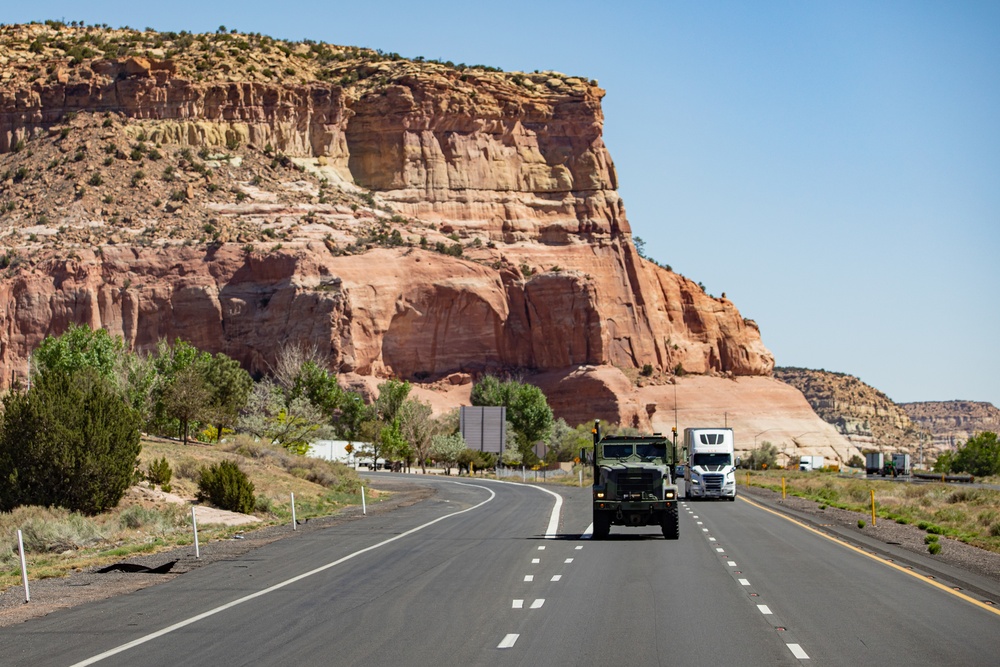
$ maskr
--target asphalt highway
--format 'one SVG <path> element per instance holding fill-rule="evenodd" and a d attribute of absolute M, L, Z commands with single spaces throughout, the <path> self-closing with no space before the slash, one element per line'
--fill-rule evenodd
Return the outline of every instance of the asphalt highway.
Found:
<path fill-rule="evenodd" d="M 682 502 L 679 541 L 664 540 L 657 528 L 613 528 L 609 540 L 590 540 L 589 489 L 511 484 L 479 479 L 392 475 L 393 479 L 435 486 L 430 500 L 319 531 L 301 533 L 233 559 L 196 569 L 168 582 L 127 595 L 63 611 L 0 630 L 0 665 L 565 665 L 592 664 L 665 665 L 869 665 L 996 664 L 1000 611 L 911 570 L 872 556 L 742 498 L 735 502 Z"/>

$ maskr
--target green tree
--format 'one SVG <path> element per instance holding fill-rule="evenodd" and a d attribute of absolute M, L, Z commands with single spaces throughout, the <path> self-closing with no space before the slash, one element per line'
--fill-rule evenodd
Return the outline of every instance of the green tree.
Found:
<path fill-rule="evenodd" d="M 47 369 L 36 377 L 29 391 L 12 391 L 4 399 L 4 412 L 0 428 L 0 510 L 8 511 L 20 505 L 60 506 L 87 514 L 97 514 L 117 505 L 132 481 L 141 447 L 139 431 L 140 421 L 137 412 L 127 405 L 112 382 L 92 367 L 82 367 L 73 372 Z"/>
<path fill-rule="evenodd" d="M 514 380 L 501 381 L 494 376 L 486 375 L 474 385 L 471 395 L 472 404 L 478 406 L 503 406 L 507 408 L 507 418 L 512 424 L 517 434 L 518 446 L 525 461 L 530 462 L 537 460 L 534 450 L 535 443 L 546 440 L 551 430 L 554 419 L 553 414 L 542 391 L 536 386 Z"/>
<path fill-rule="evenodd" d="M 105 378 L 114 379 L 118 365 L 124 353 L 124 341 L 119 337 L 114 338 L 104 329 L 92 330 L 88 327 L 73 324 L 60 336 L 47 336 L 32 354 L 33 361 L 38 371 L 55 370 L 71 373 L 87 368 L 92 368 Z"/>
<path fill-rule="evenodd" d="M 446 469 L 446 474 L 450 474 L 451 468 L 457 464 L 460 456 L 467 446 L 461 434 L 456 433 L 448 435 L 437 435 L 432 438 L 431 455 L 436 461 L 444 464 Z"/>
<path fill-rule="evenodd" d="M 149 427 L 152 431 L 164 434 L 184 435 L 185 426 L 174 412 L 180 406 L 181 400 L 185 394 L 195 391 L 195 378 L 190 372 L 180 385 L 175 386 L 175 380 L 178 375 L 197 364 L 207 364 L 212 357 L 179 338 L 171 346 L 164 340 L 159 340 L 156 351 L 151 357 L 151 362 L 156 374 L 150 393 L 152 405 L 152 418 Z M 200 418 L 200 412 L 192 409 L 184 411 L 189 413 L 189 420 Z M 202 408 L 208 403 L 205 397 Z"/>
<path fill-rule="evenodd" d="M 247 404 L 238 421 L 239 428 L 257 437 L 275 443 L 294 453 L 304 454 L 308 451 L 309 443 L 324 436 L 325 421 L 323 413 L 303 396 L 289 400 L 280 386 L 269 379 L 264 379 L 254 385 Z"/>
<path fill-rule="evenodd" d="M 410 450 L 420 465 L 422 472 L 426 473 L 426 462 L 430 455 L 430 450 L 433 438 L 437 431 L 438 423 L 431 418 L 432 412 L 430 405 L 409 398 L 402 405 L 399 413 L 400 429 L 403 437 L 409 444 Z"/>
<path fill-rule="evenodd" d="M 221 440 L 223 429 L 235 425 L 241 412 L 246 405 L 253 387 L 253 380 L 237 361 L 222 353 L 218 353 L 202 364 L 200 370 L 209 390 L 209 397 L 205 413 L 206 417 L 216 426 L 217 438 Z"/>
<path fill-rule="evenodd" d="M 779 452 L 776 446 L 768 441 L 762 441 L 760 446 L 752 450 L 740 466 L 756 470 L 768 468 L 773 469 L 776 465 Z"/>
<path fill-rule="evenodd" d="M 978 477 L 990 476 L 1000 474 L 1000 442 L 998 442 L 997 434 L 993 432 L 980 432 L 969 438 L 967 442 L 956 450 L 951 466 L 954 472 L 966 472 Z"/>
<path fill-rule="evenodd" d="M 165 415 L 179 422 L 183 444 L 188 445 L 189 427 L 192 421 L 199 421 L 210 413 L 207 412 L 212 393 L 198 365 L 192 364 L 176 373 L 164 387 L 161 397 L 161 402 Z"/>

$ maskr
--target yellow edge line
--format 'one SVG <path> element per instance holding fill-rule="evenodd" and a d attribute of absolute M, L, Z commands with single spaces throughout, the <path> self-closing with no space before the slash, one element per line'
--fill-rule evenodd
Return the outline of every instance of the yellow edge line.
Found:
<path fill-rule="evenodd" d="M 762 510 L 792 523 L 808 531 L 855 552 L 883 565 L 887 566 L 977 606 L 994 614 L 1000 615 L 1000 609 L 982 602 L 942 584 L 894 563 L 890 562 L 879 556 L 874 555 L 828 534 L 813 528 L 806 524 L 780 512 L 770 509 L 741 495 L 740 499 Z"/>

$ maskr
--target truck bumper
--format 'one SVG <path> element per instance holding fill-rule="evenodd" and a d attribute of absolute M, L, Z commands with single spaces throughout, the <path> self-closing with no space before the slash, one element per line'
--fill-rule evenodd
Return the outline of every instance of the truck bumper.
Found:
<path fill-rule="evenodd" d="M 671 510 L 676 511 L 676 501 L 631 502 L 613 501 L 599 501 L 594 503 L 594 511 L 605 513 L 609 516 L 611 525 L 632 526 L 660 525 Z"/>

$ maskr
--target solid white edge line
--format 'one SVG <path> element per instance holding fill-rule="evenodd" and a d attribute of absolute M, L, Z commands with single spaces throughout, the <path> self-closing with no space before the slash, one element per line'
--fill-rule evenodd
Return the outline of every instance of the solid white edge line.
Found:
<path fill-rule="evenodd" d="M 256 598 L 272 592 L 341 564 L 358 556 L 408 536 L 446 519 L 472 511 L 492 501 L 495 497 L 495 492 L 485 486 L 458 482 L 451 483 L 485 490 L 490 494 L 489 498 L 469 508 L 448 514 L 416 527 L 373 545 L 347 555 L 337 560 L 235 600 L 126 643 L 80 662 L 75 663 L 70 667 L 85 667 L 155 639 Z"/>
<path fill-rule="evenodd" d="M 496 648 L 501 649 L 509 648 L 513 647 L 517 640 L 520 634 L 507 634 Z"/>
<path fill-rule="evenodd" d="M 790 643 L 786 645 L 790 650 L 795 658 L 802 660 L 809 659 L 808 654 L 803 650 L 799 644 L 795 643 Z"/>

